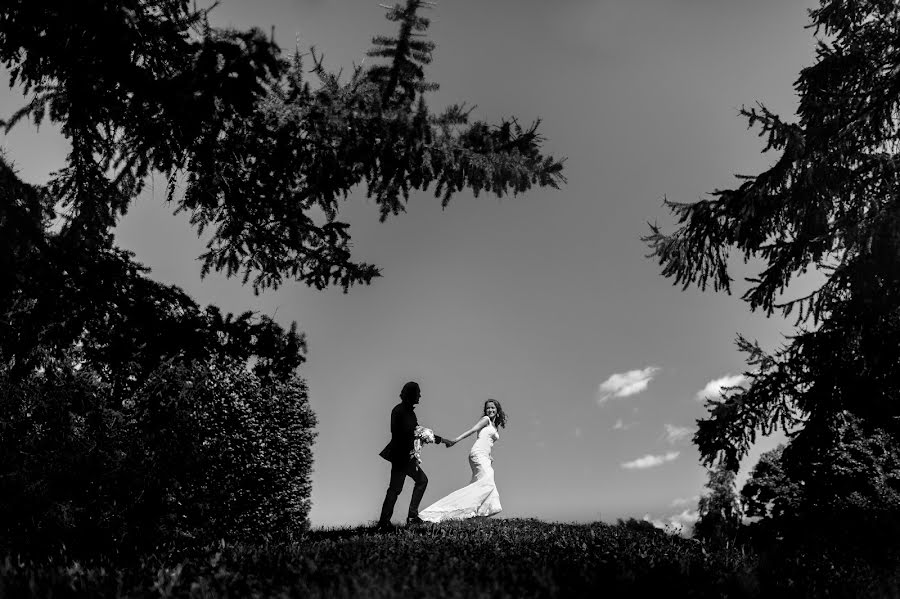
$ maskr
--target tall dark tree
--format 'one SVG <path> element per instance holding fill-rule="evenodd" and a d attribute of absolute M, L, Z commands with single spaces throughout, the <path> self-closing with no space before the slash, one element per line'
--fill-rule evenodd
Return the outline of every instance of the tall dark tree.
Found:
<path fill-rule="evenodd" d="M 815 63 L 801 71 L 795 85 L 799 98 L 796 122 L 789 122 L 760 105 L 740 111 L 766 140 L 765 150 L 777 153 L 773 166 L 756 176 L 743 176 L 740 186 L 714 192 L 711 198 L 690 204 L 666 202 L 681 224 L 674 233 L 664 234 L 654 225 L 646 239 L 663 272 L 677 284 L 730 291 L 732 282 L 728 267 L 730 252 L 764 263 L 742 297 L 753 310 L 796 316 L 797 332 L 772 354 L 741 336 L 737 346 L 748 355 L 749 384 L 708 403 L 709 416 L 700 421 L 695 440 L 707 465 L 720 457 L 734 471 L 757 434 L 781 427 L 797 431 L 790 448 L 794 465 L 810 464 L 839 437 L 849 417 L 866 437 L 886 434 L 896 440 L 900 413 L 900 199 L 898 192 L 900 81 L 900 6 L 891 0 L 822 0 L 809 14 L 818 39 Z M 824 282 L 806 297 L 783 300 L 791 280 L 810 270 L 823 274 Z"/>

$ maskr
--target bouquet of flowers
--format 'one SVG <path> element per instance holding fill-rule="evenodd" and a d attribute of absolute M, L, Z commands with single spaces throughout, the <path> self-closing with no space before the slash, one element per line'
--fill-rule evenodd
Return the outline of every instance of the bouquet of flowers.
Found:
<path fill-rule="evenodd" d="M 421 448 L 425 443 L 435 443 L 435 438 L 432 430 L 422 426 L 417 426 L 414 432 L 413 450 L 411 452 L 411 457 L 415 458 L 418 464 L 421 464 L 421 458 L 420 454 Z"/>

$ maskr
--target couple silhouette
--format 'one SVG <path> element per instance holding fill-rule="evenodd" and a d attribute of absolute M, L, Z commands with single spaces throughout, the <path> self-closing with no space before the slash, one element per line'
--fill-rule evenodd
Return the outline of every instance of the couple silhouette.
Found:
<path fill-rule="evenodd" d="M 499 402 L 493 399 L 486 400 L 482 410 L 483 414 L 473 427 L 453 439 L 447 439 L 434 433 L 434 443 L 442 443 L 448 448 L 474 433 L 476 439 L 469 453 L 469 463 L 472 470 L 472 478 L 469 484 L 437 501 L 420 512 L 419 506 L 428 484 L 428 478 L 417 460 L 414 449 L 415 436 L 418 420 L 414 410 L 421 397 L 421 390 L 417 382 L 411 381 L 405 384 L 400 393 L 401 402 L 392 408 L 390 422 L 391 440 L 379 455 L 391 464 L 390 480 L 383 504 L 377 528 L 392 529 L 391 517 L 407 476 L 415 482 L 407 516 L 407 525 L 483 516 L 491 516 L 502 511 L 494 479 L 491 450 L 495 441 L 499 439 L 498 428 L 505 427 L 506 416 Z"/>

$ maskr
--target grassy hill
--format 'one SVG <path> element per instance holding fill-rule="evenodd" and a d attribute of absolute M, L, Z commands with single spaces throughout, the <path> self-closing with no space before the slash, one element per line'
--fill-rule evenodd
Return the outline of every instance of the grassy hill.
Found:
<path fill-rule="evenodd" d="M 697 542 L 632 523 L 555 524 L 532 520 L 475 520 L 413 527 L 383 533 L 364 528 L 312 530 L 303 540 L 289 545 L 225 546 L 181 557 L 148 556 L 129 566 L 116 566 L 102 559 L 89 562 L 61 561 L 25 562 L 12 556 L 0 561 L 0 597 L 375 597 L 473 598 L 478 597 L 597 597 L 626 596 L 711 597 L 898 596 L 898 581 L 857 563 L 841 565 L 825 556 L 796 553 L 761 555 L 734 549 L 712 551 Z"/>

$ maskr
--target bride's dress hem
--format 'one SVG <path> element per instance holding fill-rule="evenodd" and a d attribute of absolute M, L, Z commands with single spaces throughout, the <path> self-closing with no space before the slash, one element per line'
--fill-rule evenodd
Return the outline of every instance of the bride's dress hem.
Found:
<path fill-rule="evenodd" d="M 486 426 L 479 434 L 469 456 L 469 460 L 473 475 L 470 484 L 447 495 L 419 512 L 419 517 L 425 521 L 435 523 L 444 521 L 466 519 L 476 517 L 489 517 L 500 513 L 502 509 L 494 479 L 494 474 L 490 452 L 493 441 L 500 436 L 493 426 Z"/>

